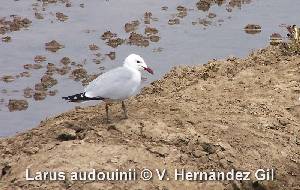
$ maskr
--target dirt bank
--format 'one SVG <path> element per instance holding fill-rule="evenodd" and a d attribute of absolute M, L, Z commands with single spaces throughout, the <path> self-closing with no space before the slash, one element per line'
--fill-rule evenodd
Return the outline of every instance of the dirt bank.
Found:
<path fill-rule="evenodd" d="M 284 56 L 277 47 L 269 47 L 255 52 L 243 59 L 231 58 L 224 60 L 210 62 L 202 66 L 175 68 L 162 79 L 153 83 L 142 91 L 140 95 L 127 101 L 129 112 L 129 120 L 123 120 L 119 104 L 112 106 L 113 124 L 105 124 L 104 119 L 105 114 L 103 105 L 86 108 L 79 108 L 44 121 L 36 128 L 14 137 L 0 140 L 0 189 L 127 189 L 203 189 L 208 190 L 235 189 L 300 189 L 300 56 Z M 145 167 L 152 169 L 167 169 L 170 180 L 159 181 L 156 175 L 153 180 L 144 182 L 140 180 L 129 182 L 80 182 L 71 180 L 34 182 L 25 180 L 25 168 L 30 168 L 32 174 L 38 171 L 63 171 L 67 173 L 73 171 L 90 171 L 94 168 L 98 171 L 109 171 L 135 169 L 139 171 Z M 211 169 L 226 171 L 231 169 L 254 172 L 260 168 L 271 168 L 276 169 L 276 179 L 272 181 L 265 181 L 257 182 L 252 174 L 250 181 L 230 181 L 208 182 L 174 181 L 174 172 L 175 168 L 180 169 L 184 168 L 191 171 L 211 171 Z"/>

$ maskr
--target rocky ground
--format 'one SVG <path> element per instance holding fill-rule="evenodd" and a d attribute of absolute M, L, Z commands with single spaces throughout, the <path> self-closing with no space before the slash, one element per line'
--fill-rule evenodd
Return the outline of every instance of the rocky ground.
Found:
<path fill-rule="evenodd" d="M 119 103 L 112 106 L 113 123 L 107 125 L 104 119 L 105 113 L 103 105 L 77 109 L 43 121 L 38 127 L 17 136 L 0 140 L 0 189 L 140 189 L 195 189 L 218 190 L 224 189 L 233 190 L 300 189 L 300 62 L 300 56 L 283 53 L 278 47 L 269 47 L 252 53 L 244 59 L 239 59 L 231 57 L 226 60 L 212 61 L 204 65 L 175 68 L 162 79 L 155 82 L 145 89 L 137 96 L 127 101 L 129 112 L 129 119 L 123 121 Z M 167 168 L 171 180 L 159 181 L 157 177 L 150 181 L 116 182 L 80 182 L 71 180 L 34 182 L 25 180 L 25 169 L 29 167 L 32 173 L 39 171 L 88 171 L 92 169 L 111 171 L 116 169 L 125 170 L 133 168 L 139 171 L 145 167 L 150 169 Z M 175 181 L 172 177 L 172 170 L 184 168 L 193 171 L 208 171 L 212 169 L 223 171 L 232 169 L 253 172 L 260 168 L 276 168 L 276 179 L 272 181 L 256 181 L 253 175 L 251 181 L 219 181 L 215 182 L 195 181 Z"/>

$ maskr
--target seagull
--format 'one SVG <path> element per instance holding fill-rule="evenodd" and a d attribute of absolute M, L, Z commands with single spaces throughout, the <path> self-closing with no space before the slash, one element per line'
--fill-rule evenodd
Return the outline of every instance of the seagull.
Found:
<path fill-rule="evenodd" d="M 122 109 L 126 120 L 128 117 L 127 110 L 124 101 L 135 94 L 139 87 L 141 83 L 141 71 L 145 70 L 151 74 L 154 74 L 152 69 L 147 66 L 143 58 L 136 54 L 130 54 L 124 61 L 122 66 L 115 68 L 104 73 L 92 81 L 85 87 L 84 92 L 69 96 L 63 97 L 62 98 L 71 102 L 80 102 L 92 100 L 100 100 L 105 102 L 106 118 L 109 123 L 109 104 L 116 101 L 122 101 Z"/>

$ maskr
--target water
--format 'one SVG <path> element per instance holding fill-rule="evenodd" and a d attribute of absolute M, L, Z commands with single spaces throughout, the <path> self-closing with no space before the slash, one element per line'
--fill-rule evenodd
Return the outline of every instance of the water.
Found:
<path fill-rule="evenodd" d="M 298 9 L 300 5 L 300 1 L 296 0 L 255 0 L 244 4 L 240 7 L 234 7 L 230 13 L 226 11 L 227 5 L 213 5 L 207 13 L 197 9 L 195 0 L 184 1 L 174 0 L 157 1 L 147 0 L 143 1 L 135 0 L 102 1 L 98 0 L 72 1 L 72 7 L 68 8 L 62 3 L 50 4 L 45 7 L 45 11 L 40 11 L 45 17 L 41 21 L 35 18 L 32 4 L 38 2 L 33 0 L 22 0 L 18 1 L 5 1 L 0 4 L 0 17 L 5 17 L 14 14 L 33 20 L 31 26 L 27 29 L 6 34 L 12 37 L 12 43 L 0 43 L 0 77 L 4 75 L 15 75 L 24 71 L 23 65 L 31 63 L 36 55 L 42 55 L 48 57 L 45 65 L 49 62 L 58 65 L 61 58 L 67 56 L 77 63 L 81 63 L 86 60 L 84 67 L 90 73 L 96 74 L 102 72 L 98 67 L 103 66 L 108 69 L 121 65 L 124 58 L 132 52 L 142 55 L 149 66 L 155 70 L 155 76 L 150 76 L 145 73 L 147 80 L 144 85 L 154 80 L 158 79 L 176 65 L 194 65 L 206 63 L 208 60 L 224 58 L 230 55 L 241 57 L 246 56 L 251 50 L 264 47 L 268 44 L 270 34 L 278 32 L 285 36 L 286 30 L 278 25 L 283 24 L 299 24 L 300 13 Z M 0 103 L 0 136 L 8 136 L 37 126 L 40 121 L 71 109 L 78 104 L 64 102 L 60 97 L 82 91 L 82 83 L 74 81 L 67 76 L 53 75 L 60 82 L 50 89 L 58 89 L 58 94 L 52 97 L 48 96 L 44 101 L 36 101 L 31 98 L 27 100 L 30 106 L 24 111 L 9 112 L 7 105 L 9 99 L 23 99 L 23 89 L 27 87 L 33 88 L 45 71 L 44 68 L 39 70 L 30 70 L 31 77 L 18 79 L 10 83 L 0 82 L 0 99 L 4 98 L 4 103 Z M 145 48 L 135 46 L 121 45 L 115 49 L 108 46 L 100 38 L 101 34 L 108 30 L 117 33 L 118 37 L 125 38 L 129 36 L 124 30 L 124 23 L 134 20 L 138 20 L 142 23 L 137 31 L 142 33 L 145 27 L 143 20 L 145 12 L 151 12 L 158 21 L 151 21 L 150 26 L 159 29 L 160 41 Z M 96 58 L 95 53 L 89 50 L 88 46 L 93 43 L 99 46 L 101 55 L 113 51 L 117 52 L 114 62 L 107 58 L 99 65 L 95 64 L 92 60 Z M 180 25 L 169 25 L 168 20 L 174 17 L 177 12 L 176 8 L 179 4 L 188 8 L 187 16 L 180 20 Z M 55 39 L 66 47 L 54 53 L 45 50 L 45 43 Z M 262 32 L 254 35 L 245 34 L 243 27 L 250 23 L 262 25 Z M 206 27 L 199 24 L 193 25 L 200 18 L 205 18 L 209 12 L 217 14 L 217 18 L 209 19 L 213 23 Z M 55 12 L 62 12 L 70 18 L 65 22 L 58 21 L 55 16 Z M 96 105 L 96 101 L 88 104 L 80 104 L 80 106 Z M 160 8 L 164 6 L 169 8 L 165 11 Z M 7 89 L 7 93 L 2 93 L 3 89 Z M 37 8 L 41 10 L 41 2 Z M 217 22 L 222 18 L 225 22 Z M 154 51 L 160 47 L 162 51 Z M 84 7 L 79 6 L 84 2 Z"/>

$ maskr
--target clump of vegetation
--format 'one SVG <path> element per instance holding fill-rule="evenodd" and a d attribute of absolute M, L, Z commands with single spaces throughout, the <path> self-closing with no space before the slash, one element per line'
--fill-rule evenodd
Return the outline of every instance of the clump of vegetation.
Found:
<path fill-rule="evenodd" d="M 286 35 L 289 37 L 289 41 L 281 44 L 280 47 L 282 51 L 285 55 L 300 55 L 300 38 L 299 27 L 298 29 L 296 25 L 291 26 L 293 27 L 289 26 L 288 25 L 287 29 L 289 33 Z"/>
<path fill-rule="evenodd" d="M 300 43 L 295 41 L 296 40 L 290 40 L 292 41 L 282 43 L 280 46 L 281 49 L 284 55 L 300 55 Z"/>
<path fill-rule="evenodd" d="M 288 42 L 284 42 L 280 44 L 280 49 L 281 49 L 283 54 L 286 55 L 300 55 L 300 43 L 293 40 L 292 40 Z"/>

